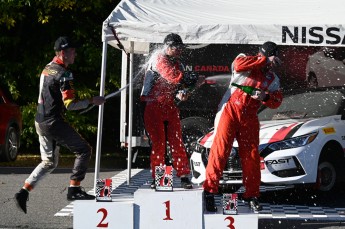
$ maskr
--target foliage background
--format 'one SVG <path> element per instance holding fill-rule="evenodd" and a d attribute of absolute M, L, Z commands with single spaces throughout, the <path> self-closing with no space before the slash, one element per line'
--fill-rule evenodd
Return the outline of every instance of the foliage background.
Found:
<path fill-rule="evenodd" d="M 51 61 L 54 56 L 53 46 L 56 39 L 60 36 L 69 36 L 78 42 L 77 57 L 74 64 L 70 66 L 75 78 L 75 88 L 80 99 L 91 97 L 99 94 L 99 87 L 101 67 L 102 49 L 101 35 L 102 23 L 116 6 L 120 0 L 98 0 L 88 1 L 66 0 L 0 0 L 0 81 L 5 85 L 12 95 L 14 101 L 21 106 L 23 118 L 23 126 L 21 151 L 33 150 L 38 153 L 38 143 L 34 125 L 34 118 L 38 93 L 39 77 L 45 65 Z M 119 143 L 118 137 L 119 115 L 119 98 L 115 98 L 106 102 L 105 108 L 102 147 L 117 148 Z M 81 134 L 95 147 L 96 139 L 98 108 L 82 115 L 77 111 L 67 112 L 67 118 Z M 113 49 L 108 49 L 108 60 L 106 83 L 106 94 L 117 90 L 120 85 L 121 50 Z"/>

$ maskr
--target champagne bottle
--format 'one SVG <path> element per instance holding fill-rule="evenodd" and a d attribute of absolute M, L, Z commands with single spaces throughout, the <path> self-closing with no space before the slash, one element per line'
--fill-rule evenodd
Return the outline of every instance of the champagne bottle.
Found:
<path fill-rule="evenodd" d="M 243 91 L 250 95 L 253 95 L 255 91 L 259 91 L 261 89 L 254 88 L 256 87 L 246 86 L 240 85 L 235 83 L 231 83 L 231 85 L 241 89 Z"/>

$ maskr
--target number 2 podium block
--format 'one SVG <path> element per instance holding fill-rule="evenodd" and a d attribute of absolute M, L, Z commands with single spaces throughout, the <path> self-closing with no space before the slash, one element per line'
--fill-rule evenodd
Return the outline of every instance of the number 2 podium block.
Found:
<path fill-rule="evenodd" d="M 203 208 L 202 204 L 203 192 L 202 190 L 185 190 L 177 187 L 173 192 L 158 192 L 148 189 L 139 189 L 134 194 L 134 200 L 135 204 L 134 209 L 134 214 L 135 222 L 140 225 L 135 225 L 135 228 L 145 229 L 160 228 L 165 229 L 174 228 L 172 229 L 181 228 L 202 228 Z"/>
<path fill-rule="evenodd" d="M 132 201 L 114 202 L 97 202 L 93 200 L 88 201 L 84 200 L 74 201 L 73 229 L 98 228 L 107 228 L 126 229 L 130 229 L 134 228 L 134 218 L 133 203 Z"/>

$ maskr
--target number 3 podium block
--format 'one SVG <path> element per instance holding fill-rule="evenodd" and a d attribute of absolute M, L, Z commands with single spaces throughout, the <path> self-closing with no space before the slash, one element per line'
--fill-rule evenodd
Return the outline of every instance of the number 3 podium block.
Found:
<path fill-rule="evenodd" d="M 177 188 L 172 192 L 155 192 L 154 190 L 142 189 L 137 190 L 134 194 L 134 213 L 135 223 L 140 224 L 135 226 L 135 228 L 145 229 L 160 228 L 165 229 L 174 228 L 172 229 L 181 228 L 202 228 L 203 210 L 202 202 L 203 195 L 203 190 L 186 190 Z"/>
<path fill-rule="evenodd" d="M 133 201 L 113 202 L 97 202 L 93 200 L 87 201 L 84 200 L 74 201 L 73 229 L 100 228 L 107 228 L 126 229 L 130 229 L 134 228 Z"/>
<path fill-rule="evenodd" d="M 224 228 L 224 229 L 228 228 L 233 229 L 257 229 L 258 227 L 258 214 L 253 213 L 249 208 L 248 206 L 238 206 L 238 214 L 232 215 L 223 215 L 222 208 L 221 210 L 219 206 L 218 208 L 218 212 L 217 213 L 213 213 L 205 212 L 204 217 L 204 224 L 202 228 L 209 229 L 219 229 Z"/>

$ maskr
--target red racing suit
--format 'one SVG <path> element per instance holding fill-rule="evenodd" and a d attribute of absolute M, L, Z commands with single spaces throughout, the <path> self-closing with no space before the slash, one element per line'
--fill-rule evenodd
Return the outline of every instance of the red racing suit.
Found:
<path fill-rule="evenodd" d="M 231 83 L 250 86 L 264 90 L 267 95 L 264 101 L 254 99 L 248 94 L 239 89 L 230 86 L 231 92 L 225 101 L 218 115 L 218 123 L 220 124 L 215 126 L 215 136 L 211 148 L 206 171 L 206 179 L 203 185 L 204 190 L 213 193 L 217 193 L 220 179 L 230 154 L 234 139 L 237 139 L 239 147 L 239 155 L 241 159 L 243 184 L 245 188 L 244 198 L 259 197 L 259 188 L 261 180 L 260 163 L 260 158 L 258 150 L 259 142 L 259 123 L 257 115 L 258 110 L 261 104 L 273 109 L 279 107 L 282 101 L 282 94 L 280 90 L 279 78 L 272 71 L 264 72 L 263 70 L 266 65 L 267 58 L 261 55 L 255 56 L 247 56 L 241 54 L 233 61 L 233 74 Z"/>
<path fill-rule="evenodd" d="M 152 150 L 150 158 L 152 173 L 152 177 L 155 178 L 155 166 L 165 165 L 166 135 L 168 140 L 173 160 L 173 167 L 176 169 L 178 177 L 189 174 L 190 172 L 189 163 L 182 139 L 181 122 L 180 124 L 179 111 L 174 101 L 178 85 L 183 77 L 183 71 L 180 63 L 177 59 L 173 59 L 163 53 L 159 53 L 149 68 L 157 75 L 154 80 L 154 83 L 148 93 L 141 96 L 141 100 L 145 102 L 144 121 L 146 131 L 147 131 L 152 143 Z M 165 133 L 164 121 L 167 121 L 167 133 Z"/>

